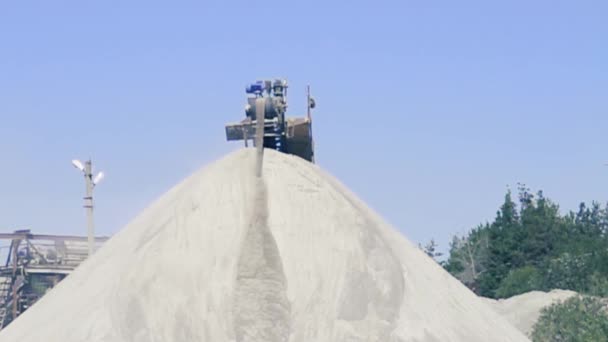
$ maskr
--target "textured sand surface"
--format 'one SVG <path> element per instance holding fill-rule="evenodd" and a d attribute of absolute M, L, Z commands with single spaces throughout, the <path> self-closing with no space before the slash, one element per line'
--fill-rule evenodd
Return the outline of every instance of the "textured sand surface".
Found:
<path fill-rule="evenodd" d="M 534 325 L 537 321 L 543 308 L 558 302 L 564 301 L 577 294 L 576 292 L 564 290 L 553 290 L 549 292 L 534 291 L 515 296 L 510 298 L 497 300 L 484 298 L 485 301 L 497 312 L 507 319 L 514 326 L 527 335 L 531 334 Z"/>
<path fill-rule="evenodd" d="M 0 334 L 0 341 L 41 342 L 86 342 L 283 341 L 302 342 L 319 341 L 446 342 L 453 341 L 474 342 L 529 341 L 525 336 L 368 208 L 336 180 L 315 166 L 295 157 L 269 151 L 265 153 L 263 182 L 254 177 L 255 151 L 250 149 L 235 152 L 192 175 L 163 196 L 117 234 L 71 275 Z"/>

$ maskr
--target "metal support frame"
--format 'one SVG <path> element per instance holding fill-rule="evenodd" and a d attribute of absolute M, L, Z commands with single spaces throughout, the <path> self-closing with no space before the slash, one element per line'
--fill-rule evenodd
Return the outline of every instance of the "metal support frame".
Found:
<path fill-rule="evenodd" d="M 35 293 L 29 286 L 33 278 L 49 280 L 45 287 L 52 288 L 88 257 L 88 247 L 89 237 L 83 236 L 33 234 L 28 230 L 19 230 L 12 233 L 0 233 L 0 240 L 10 241 L 9 252 L 5 262 L 0 267 L 0 331 L 22 314 L 34 303 L 40 298 L 40 293 Z M 95 237 L 94 242 L 98 243 L 107 241 L 109 237 Z M 51 250 L 51 254 L 46 253 Z"/>
<path fill-rule="evenodd" d="M 307 85 L 307 117 L 309 122 L 310 128 L 310 136 L 312 153 L 311 160 L 312 163 L 315 163 L 314 150 L 314 137 L 312 131 L 312 115 L 311 110 L 313 107 L 313 103 L 314 101 L 311 96 L 310 89 L 310 85 Z"/>
<path fill-rule="evenodd" d="M 88 246 L 89 256 L 93 255 L 95 246 L 94 241 L 94 230 L 93 207 L 93 191 L 94 183 L 93 185 L 92 163 L 90 159 L 85 163 L 85 168 L 84 173 L 86 188 L 86 197 L 84 197 L 85 205 L 84 203 L 84 208 L 86 208 L 87 216 L 87 228 Z"/>

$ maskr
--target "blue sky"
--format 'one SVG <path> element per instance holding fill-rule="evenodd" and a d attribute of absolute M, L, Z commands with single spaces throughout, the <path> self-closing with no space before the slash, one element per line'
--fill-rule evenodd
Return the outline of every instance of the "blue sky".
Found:
<path fill-rule="evenodd" d="M 90 157 L 108 176 L 96 190 L 96 221 L 99 234 L 114 234 L 156 198 L 193 171 L 241 146 L 225 142 L 223 124 L 243 118 L 244 85 L 259 78 L 285 77 L 290 81 L 290 116 L 304 113 L 306 83 L 311 85 L 318 105 L 314 126 L 318 164 L 336 176 L 414 242 L 425 242 L 433 236 L 444 250 L 451 235 L 493 218 L 508 186 L 521 182 L 557 201 L 564 210 L 574 209 L 580 201 L 607 201 L 608 179 L 606 133 L 608 126 L 608 3 L 604 1 L 294 1 L 272 2 L 215 1 L 1 1 L 0 6 L 0 231 L 28 228 L 38 232 L 84 234 L 85 216 L 80 203 L 85 184 L 69 160 Z"/>

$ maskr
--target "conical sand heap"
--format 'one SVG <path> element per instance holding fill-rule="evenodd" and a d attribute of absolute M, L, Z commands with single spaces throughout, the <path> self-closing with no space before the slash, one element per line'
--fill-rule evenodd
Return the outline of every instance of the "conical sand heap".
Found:
<path fill-rule="evenodd" d="M 295 157 L 271 151 L 265 151 L 263 182 L 254 176 L 255 150 L 245 149 L 231 154 L 188 178 L 167 193 L 103 246 L 96 254 L 0 334 L 0 341 L 39 342 L 117 342 L 254 341 L 327 342 L 386 341 L 473 342 L 528 341 L 525 337 L 367 207 L 339 183 L 316 166 Z"/>

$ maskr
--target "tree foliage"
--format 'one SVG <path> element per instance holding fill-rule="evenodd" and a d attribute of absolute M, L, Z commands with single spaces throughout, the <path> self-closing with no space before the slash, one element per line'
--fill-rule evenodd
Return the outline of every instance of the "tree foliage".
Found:
<path fill-rule="evenodd" d="M 434 259 L 436 259 L 442 256 L 444 254 L 437 250 L 437 245 L 434 239 L 432 239 L 423 247 L 419 245 L 420 248 L 430 257 Z"/>
<path fill-rule="evenodd" d="M 500 298 L 506 298 L 531 291 L 535 290 L 542 287 L 542 276 L 539 270 L 532 266 L 525 266 L 511 271 L 503 280 L 500 285 L 496 290 L 496 296 Z"/>
<path fill-rule="evenodd" d="M 603 295 L 608 294 L 608 208 L 603 208 L 597 203 L 592 203 L 590 207 L 581 202 L 577 212 L 570 212 L 564 215 L 560 214 L 559 206 L 544 196 L 542 190 L 534 194 L 527 188 L 520 184 L 516 203 L 511 192 L 507 192 L 493 222 L 478 225 L 465 236 L 455 237 L 451 243 L 449 256 L 444 265 L 446 269 L 479 295 L 495 298 L 502 298 L 533 290 L 567 289 L 590 294 Z"/>
<path fill-rule="evenodd" d="M 583 296 L 575 296 L 562 303 L 558 303 L 543 309 L 539 318 L 533 329 L 532 338 L 533 342 L 597 342 L 608 341 L 608 315 L 606 312 L 606 307 L 602 300 L 595 297 Z"/>

